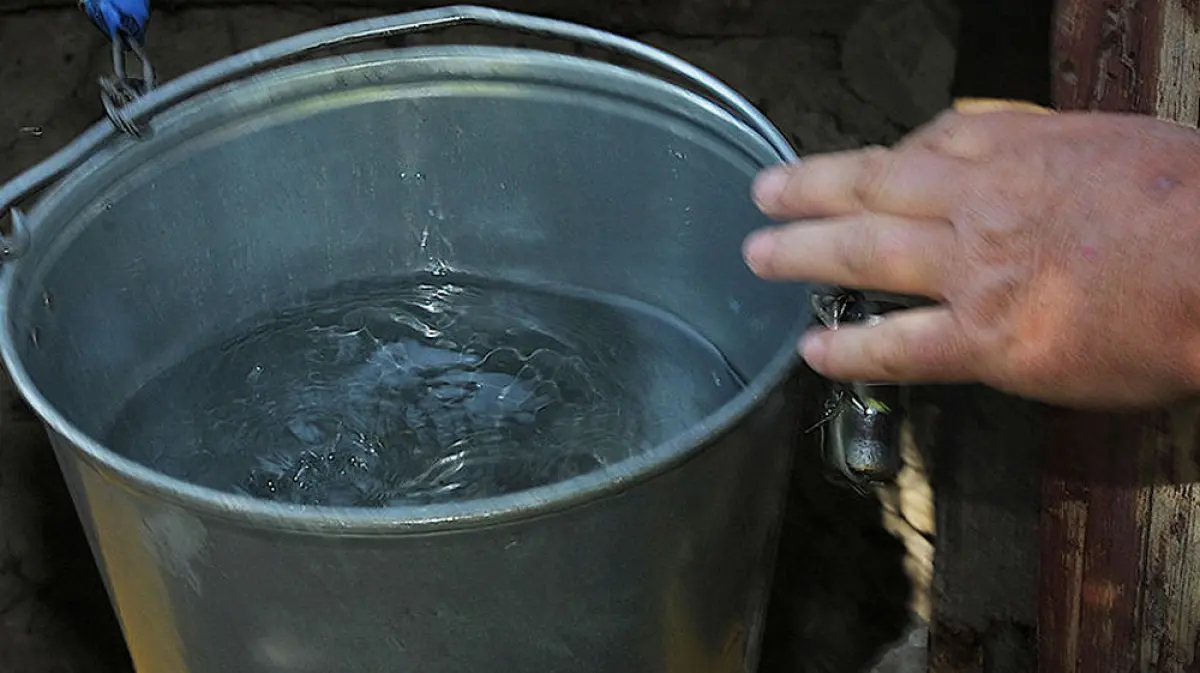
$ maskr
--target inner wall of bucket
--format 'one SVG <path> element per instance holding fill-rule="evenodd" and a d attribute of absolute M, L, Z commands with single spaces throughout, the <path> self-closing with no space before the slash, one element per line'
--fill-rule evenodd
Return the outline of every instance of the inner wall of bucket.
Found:
<path fill-rule="evenodd" d="M 12 323 L 22 361 L 36 388 L 67 420 L 95 438 L 101 436 L 122 403 L 149 379 L 230 327 L 269 310 L 300 304 L 311 294 L 348 281 L 408 276 L 437 267 L 487 278 L 539 285 L 564 285 L 629 297 L 673 313 L 717 346 L 744 377 L 752 378 L 790 342 L 805 310 L 803 286 L 768 284 L 750 274 L 739 253 L 744 235 L 768 223 L 748 198 L 751 180 L 759 168 L 779 160 L 770 147 L 726 112 L 671 84 L 613 66 L 554 54 L 504 49 L 444 47 L 375 53 L 293 66 L 226 87 L 159 116 L 149 140 L 122 140 L 93 160 L 39 206 L 33 249 L 14 269 Z"/>

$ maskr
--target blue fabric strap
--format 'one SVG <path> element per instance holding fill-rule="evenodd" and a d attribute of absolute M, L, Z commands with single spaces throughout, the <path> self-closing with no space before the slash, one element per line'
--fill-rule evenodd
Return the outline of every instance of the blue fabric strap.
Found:
<path fill-rule="evenodd" d="M 80 0 L 80 7 L 97 27 L 113 42 L 120 41 L 143 46 L 150 15 L 150 0 Z"/>

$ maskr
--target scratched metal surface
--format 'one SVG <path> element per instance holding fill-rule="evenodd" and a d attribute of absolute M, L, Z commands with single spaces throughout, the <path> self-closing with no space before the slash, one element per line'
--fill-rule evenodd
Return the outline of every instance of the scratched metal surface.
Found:
<path fill-rule="evenodd" d="M 128 670 L 118 632 L 40 427 L 0 380 L 0 670 L 124 673 Z M 881 525 L 881 505 L 870 500 L 845 509 L 843 496 L 815 482 L 801 479 L 793 495 L 798 514 L 791 515 L 782 565 L 797 569 L 780 587 L 790 595 L 776 600 L 764 672 L 825 673 L 859 665 L 900 636 L 908 587 L 902 567 L 905 551 Z M 692 26 L 637 34 L 638 38 L 674 52 L 726 80 L 761 108 L 802 147 L 835 149 L 894 140 L 905 127 L 884 111 L 888 105 L 864 100 L 861 83 L 853 89 L 842 72 L 841 32 L 854 24 L 851 16 L 822 32 L 800 36 L 686 37 L 681 32 L 718 34 L 731 28 L 709 22 L 705 31 Z M 0 109 L 0 180 L 5 180 L 66 142 L 101 115 L 95 81 L 109 67 L 104 39 L 73 10 L 40 9 L 12 12 L 12 2 L 0 2 L 0 96 L 7 102 Z M 366 15 L 362 9 L 233 7 L 156 12 L 149 43 L 161 76 L 170 78 L 220 56 L 308 29 Z M 894 525 L 889 527 L 901 536 L 922 536 Z M 879 668 L 907 673 L 916 667 Z M 906 639 L 906 655 L 914 654 L 914 645 Z M 542 46 L 532 39 L 520 41 L 524 46 Z M 495 40 L 475 32 L 470 39 Z"/>

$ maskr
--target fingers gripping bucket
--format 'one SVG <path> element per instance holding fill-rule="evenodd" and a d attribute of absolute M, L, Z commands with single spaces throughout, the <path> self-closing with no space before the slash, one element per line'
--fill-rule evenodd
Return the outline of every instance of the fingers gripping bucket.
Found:
<path fill-rule="evenodd" d="M 134 139 L 100 123 L 51 161 L 74 168 L 19 221 L 14 254 L 2 269 L 3 356 L 16 384 L 44 421 L 140 672 L 522 671 L 683 672 L 753 669 L 794 433 L 795 397 L 786 394 L 795 369 L 794 345 L 806 321 L 807 288 L 758 282 L 737 254 L 744 234 L 765 223 L 747 197 L 752 175 L 763 166 L 795 157 L 775 129 L 738 96 L 703 73 L 645 45 L 569 24 L 467 7 L 424 11 L 319 30 L 227 59 L 151 91 L 121 111 L 146 131 Z M 621 463 L 556 484 L 488 499 L 378 510 L 288 506 L 209 490 L 155 472 L 107 449 L 97 440 L 123 400 L 206 337 L 274 306 L 295 305 L 312 291 L 350 280 L 411 274 L 435 260 L 458 270 L 524 282 L 560 282 L 640 299 L 683 318 L 716 344 L 749 381 L 738 396 L 683 434 Z M 627 68 L 542 51 L 458 46 L 376 51 L 268 68 L 326 46 L 465 23 L 514 28 L 600 46 L 668 70 L 688 88 Z M 0 190 L 1 202 L 55 178 L 55 169 L 40 168 Z"/>

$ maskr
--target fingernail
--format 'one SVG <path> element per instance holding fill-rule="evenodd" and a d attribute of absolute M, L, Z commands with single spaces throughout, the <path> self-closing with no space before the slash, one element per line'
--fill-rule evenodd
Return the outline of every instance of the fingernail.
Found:
<path fill-rule="evenodd" d="M 755 178 L 752 189 L 753 199 L 760 209 L 772 206 L 779 198 L 787 182 L 787 176 L 784 170 L 778 167 L 763 170 Z"/>
<path fill-rule="evenodd" d="M 827 340 L 827 331 L 823 330 L 818 330 L 806 334 L 802 337 L 799 348 L 800 353 L 803 359 L 815 370 L 819 370 L 820 366 L 828 347 Z"/>
<path fill-rule="evenodd" d="M 743 244 L 743 257 L 750 269 L 757 274 L 764 269 L 764 264 L 769 257 L 773 246 L 772 233 L 769 229 L 760 229 L 747 236 Z"/>

